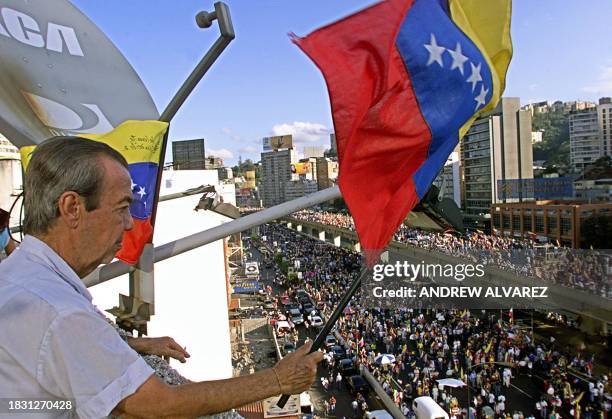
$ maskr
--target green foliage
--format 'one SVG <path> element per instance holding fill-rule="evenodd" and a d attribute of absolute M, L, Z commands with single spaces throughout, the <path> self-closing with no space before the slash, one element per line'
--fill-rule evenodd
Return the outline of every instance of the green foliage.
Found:
<path fill-rule="evenodd" d="M 288 281 L 293 284 L 297 285 L 299 282 L 297 275 L 298 274 L 293 273 L 289 273 L 288 276 Z"/>
<path fill-rule="evenodd" d="M 564 166 L 569 164 L 570 149 L 569 136 L 569 115 L 563 112 L 550 112 L 546 113 L 539 113 L 534 115 L 532 121 L 532 131 L 543 131 L 543 138 L 542 142 L 534 144 L 533 151 L 533 160 L 546 160 L 547 166 L 558 165 Z"/>
<path fill-rule="evenodd" d="M 233 166 L 232 169 L 234 176 L 239 176 L 244 175 L 246 171 L 251 171 L 255 170 L 256 172 L 256 178 L 257 176 L 257 167 L 254 162 L 250 159 L 246 159 L 244 162 L 240 157 L 238 164 L 238 165 Z"/>
<path fill-rule="evenodd" d="M 286 274 L 288 273 L 289 263 L 285 260 L 280 252 L 279 252 L 275 254 L 274 259 L 276 263 L 279 267 L 282 273 Z"/>
<path fill-rule="evenodd" d="M 588 180 L 607 179 L 612 177 L 612 159 L 607 155 L 600 158 L 587 168 L 585 172 L 584 178 Z"/>
<path fill-rule="evenodd" d="M 591 247 L 599 249 L 609 249 L 612 244 L 611 242 L 612 232 L 612 218 L 608 215 L 594 215 L 582 221 L 581 227 L 582 243 L 582 248 L 589 248 Z"/>

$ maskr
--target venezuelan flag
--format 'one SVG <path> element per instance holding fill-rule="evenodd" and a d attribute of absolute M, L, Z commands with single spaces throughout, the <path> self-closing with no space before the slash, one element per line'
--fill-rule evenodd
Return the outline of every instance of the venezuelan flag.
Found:
<path fill-rule="evenodd" d="M 511 0 L 387 0 L 318 30 L 303 38 L 294 38 L 294 42 L 310 57 L 322 72 L 326 81 L 331 103 L 340 163 L 339 186 L 352 214 L 369 265 L 375 261 L 407 214 L 422 198 L 460 139 L 479 115 L 495 107 L 505 87 L 505 76 L 512 54 L 510 34 Z"/>
<path fill-rule="evenodd" d="M 128 120 L 117 126 L 114 130 L 102 135 L 82 134 L 77 136 L 106 143 L 124 156 L 128 163 L 128 167 L 132 181 L 133 200 L 130 206 L 130 212 L 134 220 L 134 228 L 124 234 L 122 247 L 116 255 L 117 258 L 129 264 L 136 264 L 146 244 L 152 241 L 153 234 L 153 227 L 151 221 L 152 212 L 156 203 L 157 179 L 162 146 L 165 135 L 168 129 L 168 123 L 157 121 L 142 121 Z M 27 166 L 31 153 L 35 146 L 21 148 L 21 157 L 24 170 Z"/>

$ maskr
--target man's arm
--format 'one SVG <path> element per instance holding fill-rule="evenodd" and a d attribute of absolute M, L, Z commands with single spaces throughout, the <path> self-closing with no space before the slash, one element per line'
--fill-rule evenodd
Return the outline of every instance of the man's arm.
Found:
<path fill-rule="evenodd" d="M 275 367 L 249 375 L 229 379 L 205 382 L 193 383 L 172 387 L 165 384 L 154 376 L 149 378 L 135 393 L 121 401 L 112 413 L 116 415 L 123 414 L 146 417 L 182 416 L 192 417 L 221 412 L 276 395 L 282 394 L 297 394 L 308 389 L 315 379 L 317 364 L 322 358 L 322 353 L 318 352 L 307 354 L 312 344 L 309 342 L 277 363 Z"/>
<path fill-rule="evenodd" d="M 156 338 L 144 337 L 127 337 L 127 343 L 132 349 L 141 354 L 156 355 L 162 357 L 168 361 L 170 357 L 177 359 L 182 363 L 186 363 L 186 358 L 190 358 L 190 354 L 173 339 L 170 337 L 160 337 Z"/>

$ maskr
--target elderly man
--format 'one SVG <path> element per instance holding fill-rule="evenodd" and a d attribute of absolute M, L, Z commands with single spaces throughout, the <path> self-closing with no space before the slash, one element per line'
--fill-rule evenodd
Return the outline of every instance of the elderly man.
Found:
<path fill-rule="evenodd" d="M 308 354 L 310 344 L 305 345 L 269 369 L 247 376 L 224 380 L 191 383 L 175 387 L 168 386 L 153 375 L 153 371 L 145 362 L 116 332 L 91 302 L 91 296 L 81 280 L 100 264 L 109 262 L 120 248 L 124 232 L 134 225 L 128 208 L 132 199 L 131 181 L 126 162 L 120 154 L 102 143 L 71 137 L 56 137 L 39 145 L 34 152 L 26 174 L 25 218 L 24 225 L 26 236 L 18 249 L 0 265 L 0 393 L 3 398 L 43 400 L 72 400 L 78 417 L 99 418 L 110 414 L 143 417 L 191 417 L 223 411 L 278 394 L 297 394 L 309 388 L 315 378 L 317 364 L 323 358 L 321 353 Z M 173 342 L 164 341 L 157 349 L 176 345 L 175 352 L 169 354 L 180 359 L 187 355 Z"/>

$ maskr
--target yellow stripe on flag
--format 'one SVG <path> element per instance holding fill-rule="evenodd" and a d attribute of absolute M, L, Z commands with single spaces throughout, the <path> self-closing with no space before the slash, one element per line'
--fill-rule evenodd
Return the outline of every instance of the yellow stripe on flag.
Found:
<path fill-rule="evenodd" d="M 168 122 L 152 121 L 144 121 L 128 120 L 117 126 L 114 130 L 102 135 L 86 134 L 78 135 L 81 137 L 103 142 L 120 152 L 126 159 L 129 164 L 144 162 L 159 163 L 163 138 L 168 128 Z"/>
<path fill-rule="evenodd" d="M 163 139 L 168 129 L 169 123 L 149 120 L 145 121 L 129 120 L 123 122 L 113 130 L 105 134 L 79 134 L 75 136 L 103 142 L 107 144 L 122 154 L 126 159 L 129 164 L 143 162 L 159 163 Z M 25 172 L 31 158 L 31 154 L 36 146 L 27 146 L 20 149 L 21 160 L 23 169 Z"/>
<path fill-rule="evenodd" d="M 490 102 L 471 118 L 460 130 L 460 139 L 467 132 L 472 123 L 479 115 L 492 109 L 497 105 L 505 88 L 505 79 L 513 51 L 510 30 L 512 4 L 511 0 L 450 0 L 449 3 L 452 19 L 475 44 L 480 49 L 491 71 L 493 82 L 493 90 Z"/>

